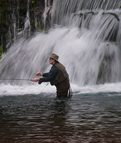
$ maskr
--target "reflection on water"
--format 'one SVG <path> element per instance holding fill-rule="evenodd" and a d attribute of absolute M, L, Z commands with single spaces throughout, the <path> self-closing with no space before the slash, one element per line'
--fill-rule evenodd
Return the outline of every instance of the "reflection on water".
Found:
<path fill-rule="evenodd" d="M 109 93 L 102 94 L 97 94 L 93 95 L 93 94 L 76 95 L 69 99 L 62 100 L 51 97 L 49 95 L 45 97 L 42 95 L 35 95 L 13 96 L 6 96 L 0 97 L 0 143 L 121 143 L 121 127 L 120 129 L 121 122 L 121 94 Z"/>

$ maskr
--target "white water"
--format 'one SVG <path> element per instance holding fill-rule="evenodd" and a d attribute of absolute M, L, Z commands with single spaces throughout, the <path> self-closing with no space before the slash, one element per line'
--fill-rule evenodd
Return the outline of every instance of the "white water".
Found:
<path fill-rule="evenodd" d="M 37 35 L 30 40 L 26 40 L 22 39 L 15 45 L 10 48 L 10 49 L 6 54 L 1 61 L 0 67 L 0 71 L 1 75 L 0 76 L 2 79 L 21 78 L 19 79 L 27 78 L 31 79 L 35 77 L 36 72 L 40 71 L 41 72 L 45 72 L 49 71 L 50 67 L 48 60 L 51 53 L 55 53 L 60 56 L 59 61 L 64 64 L 68 72 L 70 77 L 71 85 L 73 92 L 89 93 L 106 92 L 121 92 L 121 83 L 113 83 L 101 85 L 96 85 L 100 64 L 106 51 L 107 42 L 103 42 L 95 39 L 90 31 L 86 31 L 79 37 L 80 29 L 76 28 L 69 29 L 65 27 L 61 28 L 57 27 L 54 29 L 50 30 L 50 32 L 46 34 L 42 33 Z M 55 87 L 48 85 L 47 87 L 45 83 L 39 84 L 28 81 L 27 82 L 21 81 L 10 81 L 10 84 L 8 83 L 9 81 L 2 81 L 0 85 L 0 96 L 7 95 L 17 95 L 34 94 L 38 94 L 42 92 L 47 93 L 52 93 L 55 97 Z M 111 54 L 112 52 L 116 54 L 115 63 L 112 63 L 112 75 L 110 80 L 113 82 L 119 82 L 120 73 L 118 57 L 118 49 L 113 45 L 109 45 L 110 47 L 109 53 Z"/>
<path fill-rule="evenodd" d="M 91 85 L 96 84 L 98 80 L 98 75 L 100 66 L 105 55 L 110 57 L 110 56 L 114 55 L 113 59 L 115 62 L 110 61 L 111 67 L 109 70 L 111 70 L 110 81 L 108 82 L 114 82 L 118 82 L 120 78 L 120 70 L 119 55 L 119 51 L 115 44 L 107 42 L 99 41 L 101 40 L 96 39 L 95 35 L 93 35 L 91 31 L 85 31 L 81 33 L 82 35 L 80 36 L 80 30 L 77 28 L 67 29 L 69 28 L 57 28 L 50 30 L 51 31 L 47 34 L 43 34 L 45 33 L 38 34 L 33 38 L 31 40 L 27 40 L 21 39 L 16 45 L 12 46 L 3 59 L 2 59 L 0 71 L 1 73 L 1 78 L 6 79 L 6 75 L 8 79 L 15 78 L 29 78 L 29 79 L 33 78 L 36 72 L 39 71 L 46 72 L 50 69 L 49 65 L 48 58 L 51 54 L 51 53 L 55 53 L 59 55 L 60 57 L 59 61 L 64 64 L 66 68 L 69 73 L 71 82 L 79 85 L 82 86 L 86 84 Z M 105 82 L 109 81 L 108 76 Z M 103 73 L 105 74 L 101 76 L 103 76 L 107 73 Z M 108 64 L 110 63 L 105 63 Z"/>
<path fill-rule="evenodd" d="M 9 96 L 28 95 L 32 94 L 35 95 L 42 94 L 42 92 L 44 96 L 49 96 L 56 97 L 56 93 L 55 95 L 56 90 L 54 86 L 52 87 L 51 85 L 47 85 L 44 83 L 40 85 L 39 86 L 36 82 L 34 85 L 25 85 L 21 86 L 8 84 L 0 84 L 0 97 L 3 96 Z M 77 94 L 89 94 L 87 93 L 91 94 L 102 93 L 107 93 L 106 96 L 107 94 L 108 96 L 108 93 L 115 92 L 116 93 L 112 95 L 113 97 L 114 96 L 119 93 L 121 93 L 121 82 L 119 83 L 113 83 L 100 85 L 84 86 L 79 87 L 79 86 L 72 84 L 71 85 L 72 90 L 73 92 L 73 96 L 75 96 Z M 110 97 L 111 95 L 109 94 L 109 95 Z"/>
<path fill-rule="evenodd" d="M 57 0 L 52 0 L 55 2 L 53 3 L 52 16 L 53 20 L 52 18 L 53 25 L 55 23 L 60 24 L 60 23 L 62 24 L 69 19 L 70 19 L 71 15 L 75 13 L 83 12 L 87 13 L 91 11 L 93 12 L 96 11 L 100 12 L 102 10 L 106 11 L 108 10 L 112 10 L 119 9 L 120 5 L 120 0 L 60 0 L 62 1 Z"/>
<path fill-rule="evenodd" d="M 121 78 L 120 53 L 120 45 L 119 38 L 121 34 L 119 29 L 114 43 L 111 40 L 111 36 L 115 35 L 117 29 L 120 28 L 121 24 L 120 21 L 119 23 L 121 10 L 111 10 L 107 13 L 112 13 L 118 15 L 119 21 L 114 15 L 110 14 L 102 14 L 106 11 L 101 11 L 94 15 L 89 15 L 84 19 L 78 16 L 68 15 L 61 20 L 63 13 L 63 8 L 62 10 L 61 17 L 57 18 L 54 14 L 55 8 L 57 4 L 55 0 L 52 11 L 52 21 L 60 21 L 61 26 L 56 26 L 48 31 L 48 33 L 36 33 L 32 38 L 27 40 L 23 38 L 17 42 L 12 45 L 9 51 L 5 54 L 1 60 L 0 67 L 0 79 L 34 79 L 36 72 L 48 72 L 51 67 L 48 62 L 49 56 L 53 53 L 59 54 L 59 60 L 66 68 L 69 74 L 71 84 L 73 92 L 84 93 L 112 92 L 121 92 L 120 85 Z M 7 95 L 16 95 L 35 94 L 39 94 L 42 92 L 47 93 L 55 95 L 55 87 L 50 86 L 43 83 L 39 86 L 37 83 L 33 83 L 29 81 L 15 81 L 11 80 L 5 81 L 0 80 L 0 96 Z M 45 0 L 46 7 L 47 7 L 47 0 Z M 44 20 L 46 24 L 46 16 Z M 79 26 L 81 23 L 81 29 Z M 73 10 L 69 10 L 72 12 Z"/>

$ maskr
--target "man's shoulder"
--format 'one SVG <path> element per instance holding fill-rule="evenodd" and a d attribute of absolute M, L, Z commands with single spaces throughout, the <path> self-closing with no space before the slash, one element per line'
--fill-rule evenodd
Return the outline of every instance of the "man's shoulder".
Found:
<path fill-rule="evenodd" d="M 52 70 L 58 70 L 58 67 L 55 65 L 53 65 L 51 69 Z"/>
<path fill-rule="evenodd" d="M 64 65 L 59 62 L 60 63 L 56 63 L 55 66 L 60 69 L 65 68 Z"/>
<path fill-rule="evenodd" d="M 54 65 L 56 66 L 63 66 L 63 67 L 65 66 L 61 63 L 59 62 Z"/>

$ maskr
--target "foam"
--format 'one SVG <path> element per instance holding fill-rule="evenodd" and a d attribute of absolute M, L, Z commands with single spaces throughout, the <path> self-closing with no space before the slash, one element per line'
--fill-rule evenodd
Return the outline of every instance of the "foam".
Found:
<path fill-rule="evenodd" d="M 56 89 L 55 87 L 50 85 L 51 84 L 44 83 L 40 85 L 39 85 L 36 83 L 32 85 L 23 85 L 23 86 L 7 84 L 0 84 L 0 96 L 16 96 L 21 95 L 32 94 L 37 95 L 43 93 L 46 95 L 47 94 L 51 94 L 56 95 Z M 75 84 L 71 84 L 72 92 L 73 90 L 73 95 L 79 94 L 94 93 L 98 93 L 103 92 L 101 93 L 115 92 L 120 93 L 121 91 L 121 83 L 113 83 L 109 84 L 107 83 L 103 85 L 84 86 L 81 87 Z"/>

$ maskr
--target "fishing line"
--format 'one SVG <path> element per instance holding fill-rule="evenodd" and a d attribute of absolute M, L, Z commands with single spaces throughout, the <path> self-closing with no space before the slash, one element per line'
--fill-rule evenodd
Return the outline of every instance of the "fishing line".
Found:
<path fill-rule="evenodd" d="M 40 93 L 42 93 L 42 92 L 45 88 L 45 86 L 46 88 L 49 83 L 47 83 L 41 91 Z"/>

